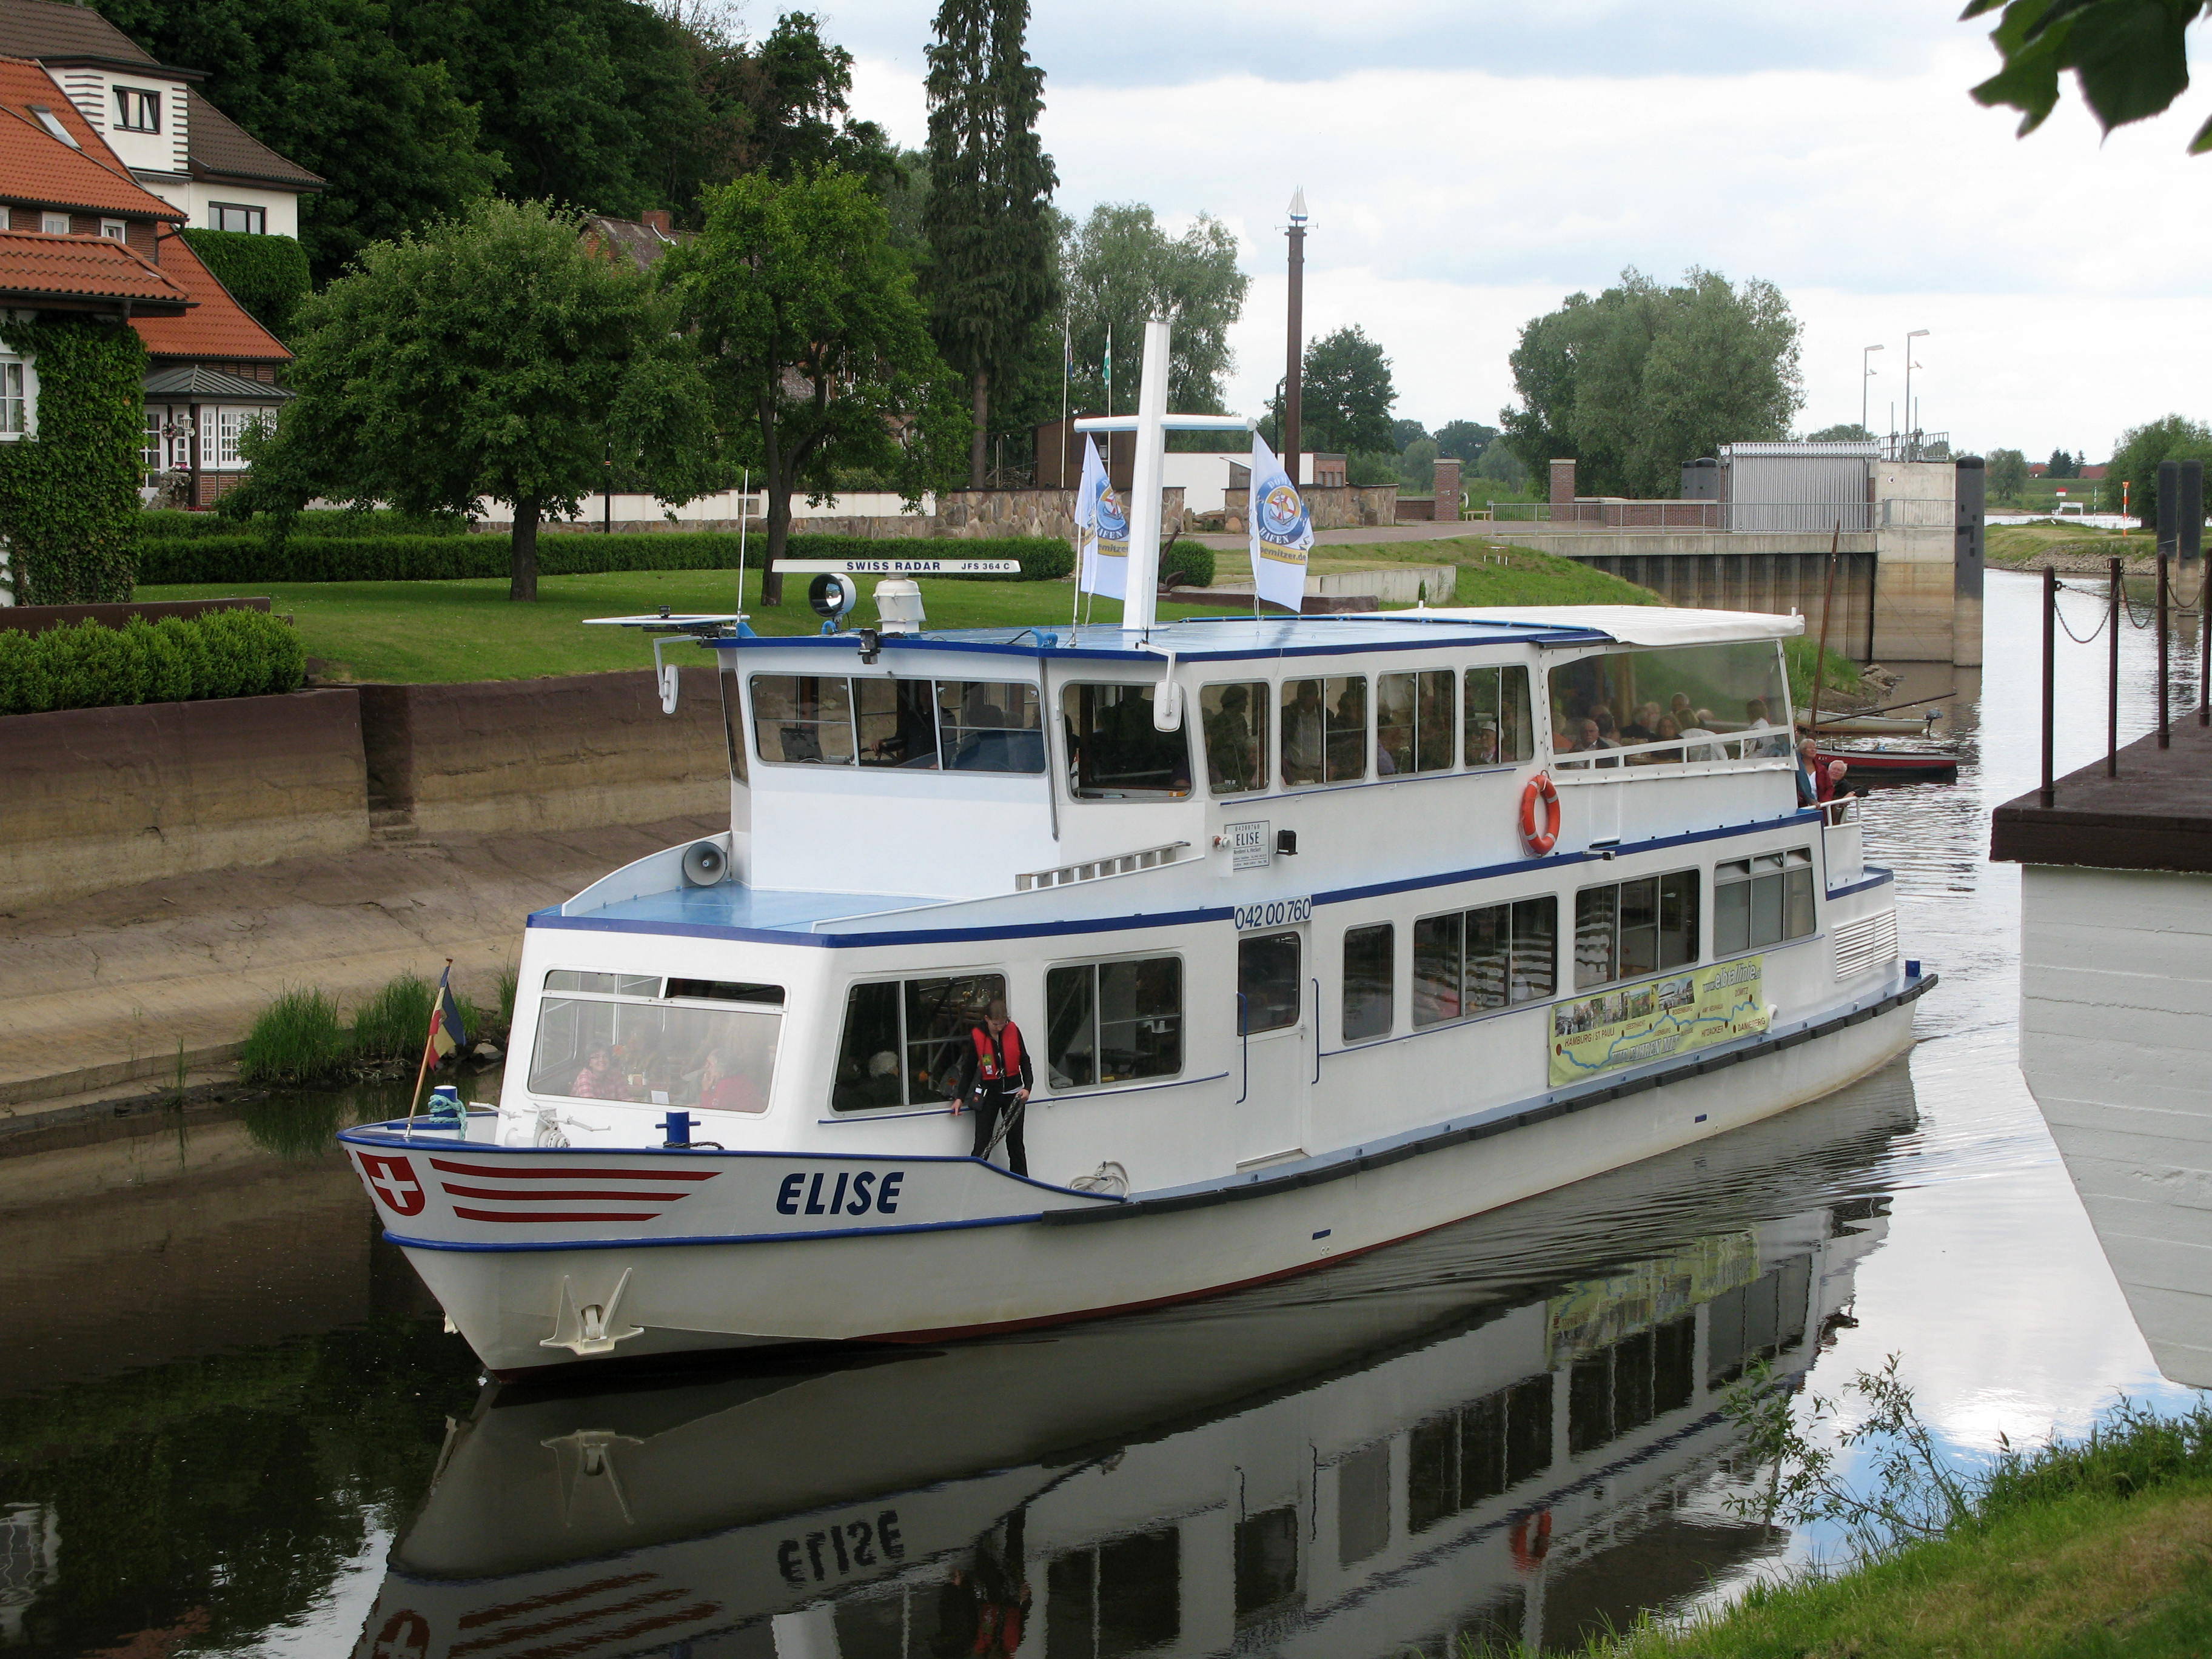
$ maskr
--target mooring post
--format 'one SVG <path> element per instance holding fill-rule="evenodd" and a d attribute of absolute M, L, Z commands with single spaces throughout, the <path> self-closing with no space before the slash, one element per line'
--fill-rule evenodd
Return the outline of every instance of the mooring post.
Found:
<path fill-rule="evenodd" d="M 2158 747 L 2170 749 L 2171 737 L 2169 714 L 2170 641 L 2169 572 L 2170 558 L 2162 547 L 2156 558 L 2157 582 L 2156 608 L 2158 662 Z"/>
<path fill-rule="evenodd" d="M 2041 714 L 2041 778 L 2039 804 L 2046 810 L 2055 805 L 2054 766 L 2054 689 L 2057 572 L 2047 565 L 2043 573 L 2043 608 Z"/>
<path fill-rule="evenodd" d="M 2107 620 L 2108 644 L 2107 777 L 2117 777 L 2118 722 L 2120 653 L 2119 634 L 2124 607 L 2123 559 L 2116 556 L 2109 559 L 2108 617 Z"/>

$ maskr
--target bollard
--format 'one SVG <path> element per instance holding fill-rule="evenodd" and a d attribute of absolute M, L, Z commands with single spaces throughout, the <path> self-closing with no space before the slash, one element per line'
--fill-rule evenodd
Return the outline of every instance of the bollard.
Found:
<path fill-rule="evenodd" d="M 2041 778 L 2039 804 L 2047 809 L 2055 805 L 2054 763 L 2054 689 L 2057 572 L 2047 565 L 2043 571 L 2043 609 L 2041 715 Z"/>
<path fill-rule="evenodd" d="M 2117 777 L 2117 765 L 2120 664 L 2120 629 L 2124 611 L 2124 560 L 2116 555 L 2109 559 L 2108 620 L 2108 693 L 2106 776 Z"/>
<path fill-rule="evenodd" d="M 2158 747 L 2164 750 L 2172 745 L 2169 715 L 2170 660 L 2169 558 L 2162 545 L 2156 560 L 2157 574 L 2156 613 L 2158 660 Z"/>

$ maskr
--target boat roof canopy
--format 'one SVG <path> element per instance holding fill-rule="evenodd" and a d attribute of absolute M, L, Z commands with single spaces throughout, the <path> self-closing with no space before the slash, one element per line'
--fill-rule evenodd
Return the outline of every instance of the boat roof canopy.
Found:
<path fill-rule="evenodd" d="M 1153 660 L 1170 652 L 1183 660 L 1313 655 L 1337 656 L 1376 650 L 1425 650 L 1439 646 L 1534 644 L 1557 648 L 1618 644 L 1655 647 L 1781 639 L 1802 633 L 1802 618 L 1741 612 L 1620 605 L 1415 610 L 1310 617 L 1230 616 L 1188 618 L 1156 625 L 1141 645 L 1115 624 L 950 629 L 879 636 L 884 651 L 948 650 L 1037 657 Z M 858 636 L 850 631 L 830 635 L 714 636 L 702 641 L 719 649 L 852 650 Z"/>

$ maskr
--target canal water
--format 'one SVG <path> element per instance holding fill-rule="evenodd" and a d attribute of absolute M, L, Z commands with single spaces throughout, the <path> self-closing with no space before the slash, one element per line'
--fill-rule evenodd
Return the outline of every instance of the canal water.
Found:
<path fill-rule="evenodd" d="M 0 1163 L 0 1648 L 28 1655 L 710 1656 L 769 1659 L 1090 1659 L 1225 1652 L 1452 1659 L 1489 1639 L 1565 1645 L 1644 1610 L 1680 1612 L 1837 1546 L 1832 1536 L 1765 1525 L 1735 1504 L 1763 1480 L 1721 1402 L 1753 1362 L 1822 1394 L 1893 1354 L 1944 1444 L 1959 1455 L 2083 1429 L 2120 1394 L 2170 1407 L 2189 1396 L 2154 1370 L 2015 1066 L 2017 872 L 1986 861 L 1989 809 L 2036 781 L 2037 583 L 1990 575 L 1985 672 L 1923 671 L 1909 692 L 1945 690 L 1966 752 L 1957 783 L 1880 791 L 1864 808 L 1869 859 L 1898 872 L 1905 947 L 1940 974 L 1911 1055 L 1844 1093 L 1750 1130 L 1490 1215 L 1303 1280 L 1179 1310 L 1003 1341 L 826 1363 L 780 1360 L 662 1383 L 568 1394 L 487 1389 L 326 1143 L 337 1122 L 389 1109 L 368 1096 L 274 1102 L 161 1134 Z M 2103 744 L 2104 649 L 2061 646 L 2060 766 L 2091 760 Z M 2123 739 L 2154 720 L 2151 636 L 2124 638 Z M 2100 603 L 2086 592 L 2065 602 L 2084 633 Z"/>

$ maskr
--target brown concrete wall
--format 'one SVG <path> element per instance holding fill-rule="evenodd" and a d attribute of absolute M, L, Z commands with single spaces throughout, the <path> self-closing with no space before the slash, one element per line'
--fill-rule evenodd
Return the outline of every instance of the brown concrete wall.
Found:
<path fill-rule="evenodd" d="M 684 666 L 677 714 L 663 714 L 651 670 L 514 681 L 361 687 L 369 802 L 380 810 L 405 810 L 422 834 L 574 829 L 729 811 L 727 756 L 715 672 L 708 666 Z"/>
<path fill-rule="evenodd" d="M 0 910 L 71 897 L 160 877 L 356 849 L 368 841 L 360 702 L 353 689 L 331 689 L 272 696 L 71 710 L 0 717 Z"/>

